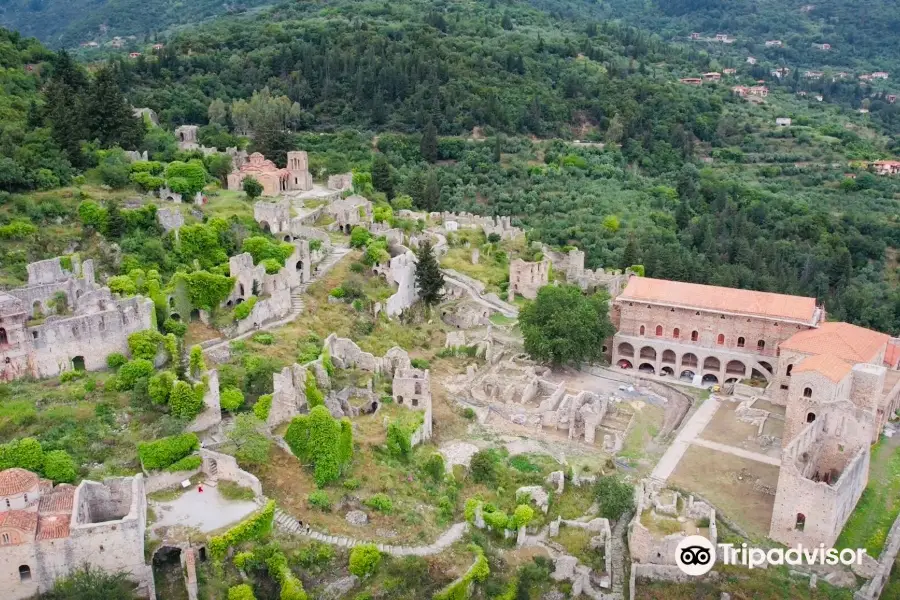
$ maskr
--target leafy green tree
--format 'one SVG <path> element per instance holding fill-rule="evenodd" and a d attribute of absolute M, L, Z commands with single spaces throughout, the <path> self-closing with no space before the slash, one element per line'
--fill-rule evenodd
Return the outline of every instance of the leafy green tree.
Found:
<path fill-rule="evenodd" d="M 16 440 L 0 445 L 0 470 L 3 470 L 16 467 L 36 472 L 40 472 L 44 459 L 44 455 L 42 447 L 39 441 L 30 437 Z"/>
<path fill-rule="evenodd" d="M 135 148 L 140 144 L 144 131 L 142 120 L 134 116 L 131 109 L 120 89 L 117 79 L 120 75 L 114 66 L 108 65 L 98 70 L 90 87 L 85 103 L 91 139 L 97 139 L 103 148 L 118 145 L 125 148 Z"/>
<path fill-rule="evenodd" d="M 557 365 L 597 361 L 602 358 L 602 347 L 605 340 L 613 335 L 614 329 L 608 317 L 607 296 L 599 293 L 587 298 L 575 285 L 543 286 L 534 301 L 528 302 L 520 312 L 519 322 L 524 338 L 525 349 L 532 358 Z"/>
<path fill-rule="evenodd" d="M 390 165 L 386 156 L 381 153 L 377 153 L 373 161 L 372 172 L 372 183 L 375 190 L 383 192 L 388 200 L 394 197 L 394 183 Z"/>
<path fill-rule="evenodd" d="M 197 378 L 206 370 L 202 347 L 198 345 L 194 345 L 190 350 L 189 361 L 189 367 L 191 376 Z"/>
<path fill-rule="evenodd" d="M 351 247 L 358 248 L 362 248 L 366 246 L 371 238 L 372 237 L 370 233 L 365 227 L 356 226 L 351 230 L 350 242 Z"/>
<path fill-rule="evenodd" d="M 350 572 L 360 578 L 364 578 L 374 574 L 377 570 L 382 558 L 381 553 L 374 544 L 363 544 L 355 546 L 351 551 L 349 559 L 349 568 Z"/>
<path fill-rule="evenodd" d="M 250 464 L 254 465 L 265 464 L 269 459 L 271 441 L 262 433 L 263 423 L 253 415 L 248 413 L 242 413 L 235 416 L 234 425 L 228 434 L 228 439 L 238 447 L 234 454 L 242 464 Z"/>
<path fill-rule="evenodd" d="M 420 153 L 423 159 L 430 163 L 434 163 L 438 157 L 438 148 L 437 129 L 430 119 L 424 129 L 420 144 Z"/>
<path fill-rule="evenodd" d="M 600 505 L 600 513 L 602 517 L 612 520 L 616 520 L 635 509 L 634 496 L 634 486 L 630 485 L 616 475 L 602 477 L 595 485 L 595 495 Z"/>
<path fill-rule="evenodd" d="M 441 201 L 441 190 L 436 171 L 433 169 L 429 171 L 425 181 L 425 185 L 421 204 L 424 209 L 431 212 L 438 211 Z"/>
<path fill-rule="evenodd" d="M 75 481 L 77 474 L 75 463 L 71 456 L 63 450 L 54 450 L 44 454 L 43 467 L 43 472 L 44 476 L 58 483 L 71 483 Z"/>
<path fill-rule="evenodd" d="M 239 585 L 230 587 L 228 590 L 227 600 L 256 600 L 252 587 L 247 584 L 241 584 Z"/>
<path fill-rule="evenodd" d="M 193 195 L 201 191 L 206 184 L 206 178 L 207 174 L 204 166 L 201 160 L 193 159 L 187 162 L 177 161 L 171 162 L 166 168 L 165 173 L 168 186 L 175 192 L 183 194 Z"/>
<path fill-rule="evenodd" d="M 222 390 L 220 394 L 220 404 L 223 409 L 233 413 L 240 408 L 244 403 L 244 395 L 239 389 L 232 387 L 227 387 Z"/>
<path fill-rule="evenodd" d="M 226 184 L 228 174 L 232 171 L 233 167 L 232 159 L 229 155 L 221 153 L 216 153 L 208 155 L 204 159 L 204 163 L 206 168 L 210 175 L 218 179 L 221 184 Z"/>
<path fill-rule="evenodd" d="M 262 194 L 264 190 L 263 186 L 255 178 L 247 176 L 242 180 L 242 189 L 250 200 L 254 200 Z"/>
<path fill-rule="evenodd" d="M 443 289 L 445 282 L 432 246 L 430 240 L 426 239 L 421 243 L 417 253 L 418 261 L 416 265 L 416 284 L 419 295 L 425 305 L 431 307 L 439 303 L 443 298 Z"/>
<path fill-rule="evenodd" d="M 228 115 L 227 106 L 223 100 L 219 98 L 217 98 L 211 102 L 208 108 L 207 115 L 210 123 L 221 125 L 226 125 Z"/>
<path fill-rule="evenodd" d="M 203 409 L 203 397 L 191 385 L 183 381 L 176 381 L 170 395 L 169 404 L 171 412 L 176 416 L 186 419 L 192 419 L 198 415 Z"/>
<path fill-rule="evenodd" d="M 170 371 L 161 371 L 150 377 L 148 384 L 148 393 L 152 402 L 157 405 L 167 405 L 171 392 L 176 380 L 175 374 Z"/>

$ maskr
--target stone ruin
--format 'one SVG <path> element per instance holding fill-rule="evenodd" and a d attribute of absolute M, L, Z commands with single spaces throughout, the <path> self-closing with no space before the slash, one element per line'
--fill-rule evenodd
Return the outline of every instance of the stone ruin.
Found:
<path fill-rule="evenodd" d="M 539 289 L 549 284 L 550 261 L 545 258 L 538 262 L 528 262 L 517 258 L 509 262 L 509 276 L 508 301 L 512 302 L 516 294 L 532 300 L 536 298 Z"/>
<path fill-rule="evenodd" d="M 441 319 L 447 324 L 463 330 L 490 325 L 490 316 L 495 312 L 483 304 L 475 302 L 469 298 L 464 298 L 456 301 L 452 301 L 441 306 Z"/>
<path fill-rule="evenodd" d="M 676 565 L 676 549 L 681 540 L 690 535 L 703 535 L 715 546 L 717 542 L 716 511 L 710 505 L 691 496 L 685 498 L 680 492 L 664 488 L 661 482 L 648 479 L 641 482 L 636 489 L 636 512 L 628 527 L 628 544 L 632 559 L 636 562 L 663 565 Z M 644 524 L 651 519 L 667 523 L 671 527 L 680 526 L 680 531 L 666 535 L 655 533 Z M 659 525 L 654 528 L 659 532 Z"/>
<path fill-rule="evenodd" d="M 184 224 L 184 218 L 179 209 L 159 208 L 156 213 L 158 222 L 165 232 L 172 230 L 178 231 Z"/>
<path fill-rule="evenodd" d="M 331 190 L 344 191 L 352 189 L 352 173 L 342 173 L 344 174 L 331 175 L 328 177 L 327 184 L 327 188 Z"/>
<path fill-rule="evenodd" d="M 273 162 L 267 159 L 260 153 L 256 152 L 250 155 L 247 161 L 237 160 L 237 154 L 233 158 L 233 166 L 238 162 L 243 162 L 238 166 L 227 177 L 227 186 L 229 190 L 241 190 L 245 178 L 252 177 L 263 186 L 263 195 L 270 196 L 275 196 L 287 191 L 305 191 L 313 188 L 313 181 L 308 169 L 308 157 L 306 151 L 289 151 L 287 155 L 287 164 L 286 168 L 280 168 Z"/>
<path fill-rule="evenodd" d="M 334 201 L 326 206 L 325 210 L 335 221 L 332 227 L 339 230 L 344 233 L 349 235 L 355 226 L 361 226 L 367 229 L 373 221 L 373 210 L 372 203 L 361 195 L 351 195 L 346 198 Z"/>
<path fill-rule="evenodd" d="M 585 255 L 583 251 L 573 248 L 566 254 L 554 251 L 547 246 L 543 246 L 544 256 L 548 258 L 556 272 L 564 273 L 567 283 L 579 286 L 582 290 L 589 291 L 604 289 L 608 292 L 611 298 L 618 296 L 621 292 L 634 272 L 629 269 L 607 271 L 601 268 L 593 270 L 584 268 Z"/>
<path fill-rule="evenodd" d="M 389 284 L 396 285 L 397 289 L 385 302 L 385 312 L 390 317 L 398 315 L 412 306 L 419 298 L 415 275 L 417 260 L 415 254 L 405 246 L 393 245 L 389 248 L 392 256 L 386 264 L 376 267 L 375 272 L 384 276 Z"/>
<path fill-rule="evenodd" d="M 93 261 L 87 260 L 82 263 L 76 256 L 39 261 L 28 265 L 28 285 L 0 293 L 0 381 L 8 381 L 26 376 L 51 377 L 72 369 L 100 370 L 106 368 L 106 357 L 113 352 L 128 353 L 127 338 L 131 333 L 150 328 L 153 322 L 154 308 L 151 300 L 141 297 L 121 299 L 114 297 L 108 288 L 98 286 L 95 281 Z"/>

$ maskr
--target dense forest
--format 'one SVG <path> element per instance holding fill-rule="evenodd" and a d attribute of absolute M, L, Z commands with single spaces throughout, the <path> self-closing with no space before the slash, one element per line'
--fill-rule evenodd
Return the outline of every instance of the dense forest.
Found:
<path fill-rule="evenodd" d="M 559 247 L 575 245 L 586 250 L 590 267 L 618 268 L 642 263 L 650 276 L 817 296 L 835 317 L 900 334 L 900 299 L 895 248 L 900 247 L 898 183 L 863 172 L 845 176 L 849 161 L 890 156 L 892 130 L 884 122 L 801 101 L 788 89 L 755 106 L 732 95 L 728 86 L 689 87 L 677 84 L 677 77 L 708 70 L 721 60 L 627 26 L 544 12 L 521 4 L 486 2 L 355 2 L 335 0 L 320 4 L 284 4 L 261 14 L 226 17 L 169 35 L 159 55 L 115 59 L 87 71 L 14 35 L 8 36 L 19 87 L 6 86 L 13 117 L 4 126 L 2 190 L 20 194 L 88 179 L 116 189 L 138 184 L 113 148 L 145 150 L 162 163 L 200 158 L 178 151 L 170 129 L 185 122 L 201 125 L 200 142 L 221 148 L 245 144 L 282 163 L 288 149 L 306 149 L 316 177 L 349 170 L 372 171 L 378 200 L 407 194 L 417 208 L 511 215 L 536 238 Z M 126 226 L 115 236 L 127 254 L 123 265 L 169 273 L 173 268 L 155 237 Z M 59 206 L 44 195 L 40 204 L 16 194 L 2 198 L 12 210 L 0 211 L 0 226 L 26 215 L 34 221 L 78 216 L 43 215 L 40 205 Z M 150 127 L 127 115 L 125 97 L 132 106 L 149 106 L 160 115 L 162 127 Z M 43 139 L 37 160 L 19 154 L 16 135 Z M 210 185 L 222 179 L 222 165 L 209 157 L 202 160 Z M 774 116 L 793 115 L 796 124 L 788 129 L 773 128 Z M 0 257 L 23 265 L 27 257 L 21 252 Z M 562 13 L 563 2 L 544 7 Z"/>

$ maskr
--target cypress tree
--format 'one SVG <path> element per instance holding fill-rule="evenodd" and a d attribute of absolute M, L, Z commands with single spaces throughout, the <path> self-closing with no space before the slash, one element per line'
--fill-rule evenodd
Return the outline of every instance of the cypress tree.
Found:
<path fill-rule="evenodd" d="M 422 200 L 423 209 L 424 208 L 429 211 L 436 211 L 438 208 L 440 203 L 441 193 L 440 186 L 435 171 L 431 170 L 427 177 Z"/>
<path fill-rule="evenodd" d="M 440 302 L 443 298 L 444 279 L 430 240 L 425 240 L 418 249 L 418 261 L 416 267 L 416 283 L 419 294 L 426 306 L 430 307 Z"/>
<path fill-rule="evenodd" d="M 389 162 L 383 154 L 377 153 L 374 159 L 372 169 L 372 180 L 373 186 L 376 190 L 384 193 L 389 201 L 394 197 L 394 184 Z"/>
<path fill-rule="evenodd" d="M 142 122 L 134 116 L 119 87 L 115 72 L 112 67 L 106 67 L 98 71 L 89 93 L 87 103 L 91 139 L 97 139 L 102 146 L 109 147 L 117 144 L 125 148 L 134 148 L 139 144 L 143 136 Z"/>
<path fill-rule="evenodd" d="M 424 130 L 420 145 L 420 152 L 423 158 L 429 163 L 433 163 L 437 160 L 438 150 L 437 129 L 431 120 L 429 120 Z"/>

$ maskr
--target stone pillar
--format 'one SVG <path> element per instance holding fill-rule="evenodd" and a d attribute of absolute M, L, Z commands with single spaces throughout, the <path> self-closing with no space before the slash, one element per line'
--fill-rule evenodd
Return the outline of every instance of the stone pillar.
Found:
<path fill-rule="evenodd" d="M 473 265 L 477 265 L 479 263 L 480 253 L 479 249 L 476 248 L 472 250 L 471 257 L 471 261 Z"/>

